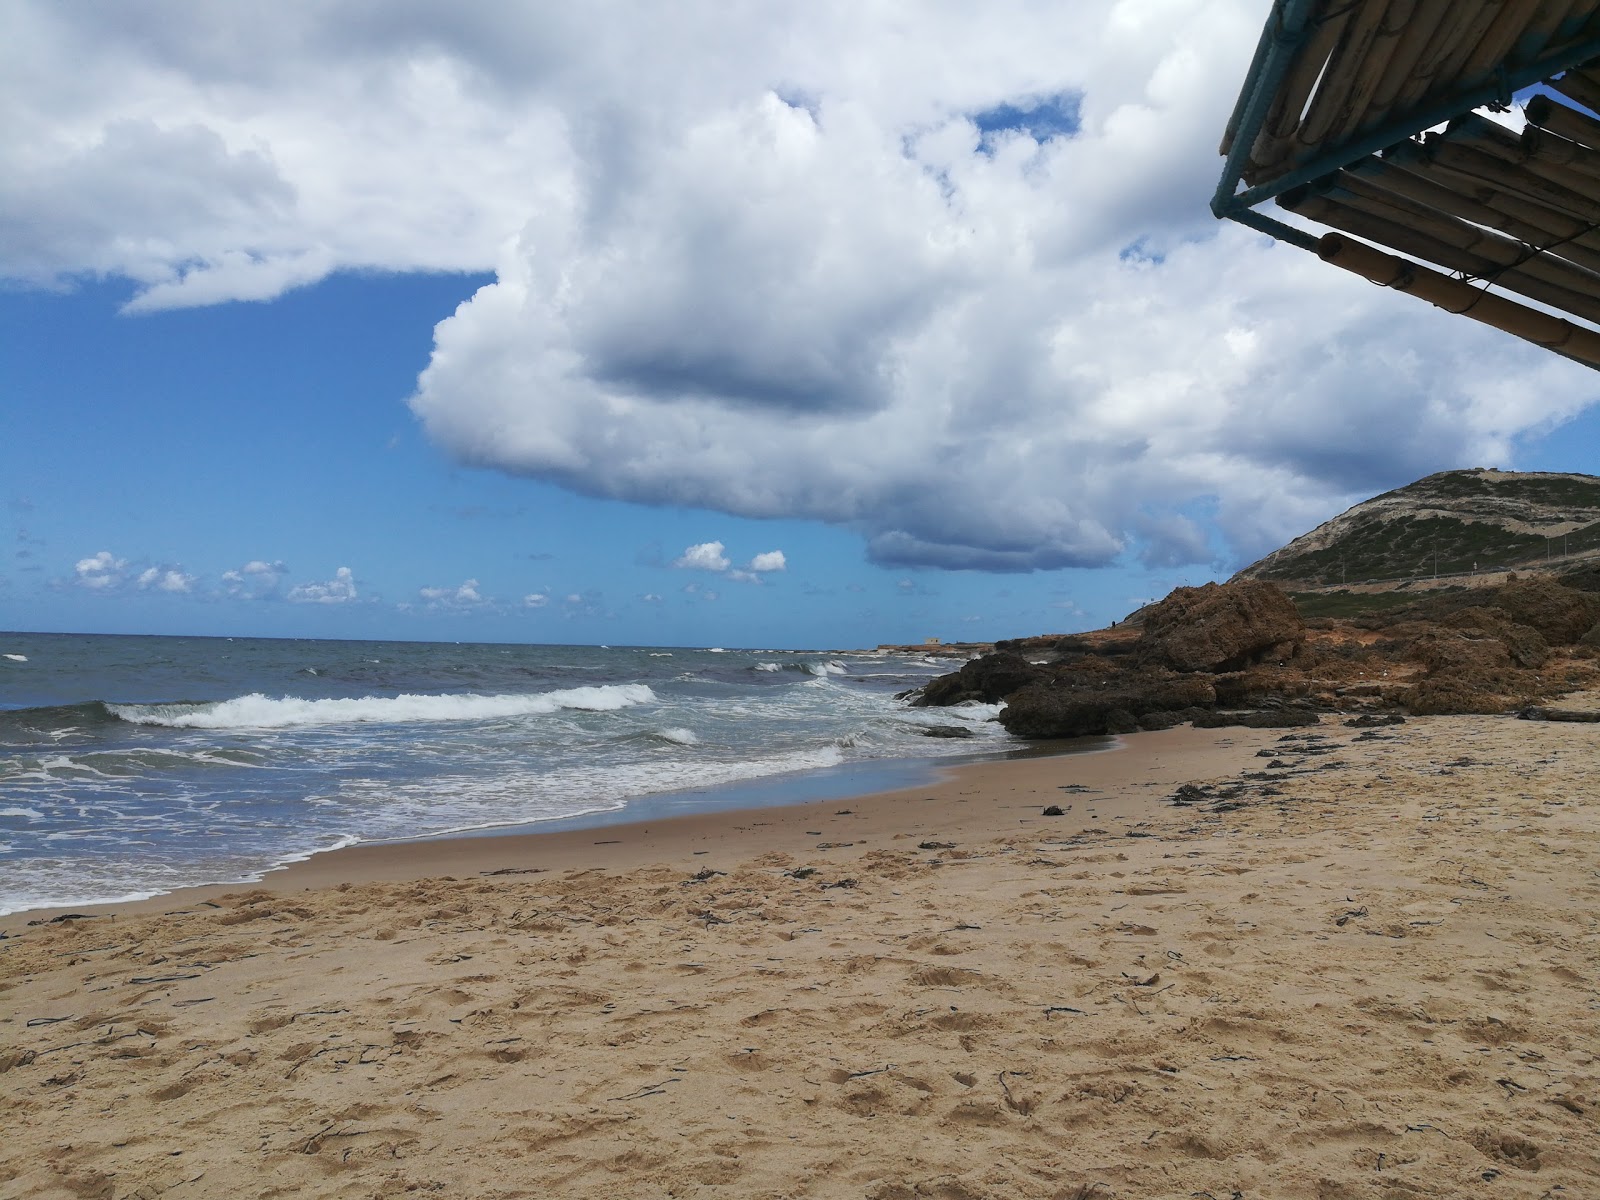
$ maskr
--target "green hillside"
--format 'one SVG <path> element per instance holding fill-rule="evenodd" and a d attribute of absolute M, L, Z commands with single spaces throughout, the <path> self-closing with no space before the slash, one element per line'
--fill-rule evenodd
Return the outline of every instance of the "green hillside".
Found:
<path fill-rule="evenodd" d="M 1440 473 L 1365 501 L 1240 572 L 1236 578 L 1270 579 L 1294 588 L 1334 587 L 1365 582 L 1393 582 L 1538 565 L 1558 566 L 1570 558 L 1600 553 L 1600 477 L 1575 474 L 1505 472 L 1475 469 Z"/>

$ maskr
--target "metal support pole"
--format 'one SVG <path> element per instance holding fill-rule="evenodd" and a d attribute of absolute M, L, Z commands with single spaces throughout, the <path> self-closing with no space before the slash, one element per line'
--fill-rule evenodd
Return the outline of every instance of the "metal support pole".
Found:
<path fill-rule="evenodd" d="M 1257 58 L 1241 92 L 1248 100 L 1236 112 L 1238 117 L 1220 181 L 1211 203 L 1213 213 L 1220 218 L 1229 215 L 1234 193 L 1277 91 L 1307 33 L 1310 18 L 1317 0 L 1276 0 L 1262 37 L 1267 38 L 1270 29 L 1270 42 L 1263 55 L 1259 46 Z"/>

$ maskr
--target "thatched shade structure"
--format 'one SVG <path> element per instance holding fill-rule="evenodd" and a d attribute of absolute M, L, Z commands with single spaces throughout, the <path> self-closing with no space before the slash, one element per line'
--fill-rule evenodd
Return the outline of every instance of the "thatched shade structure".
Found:
<path fill-rule="evenodd" d="M 1600 368 L 1600 0 L 1275 0 L 1220 150 L 1227 159 L 1212 211 L 1314 252 L 1334 264 Z M 1478 108 L 1508 111 L 1514 95 L 1539 84 L 1549 90 L 1528 100 L 1521 134 L 1475 112 Z M 1268 201 L 1335 232 L 1317 236 L 1258 211 Z M 1544 307 L 1535 308 L 1501 293 L 1514 293 Z"/>

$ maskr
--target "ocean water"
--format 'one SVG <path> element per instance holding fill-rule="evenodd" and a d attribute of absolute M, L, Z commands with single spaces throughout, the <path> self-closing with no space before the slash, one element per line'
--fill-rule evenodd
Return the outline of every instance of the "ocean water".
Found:
<path fill-rule="evenodd" d="M 141 898 L 193 883 L 246 881 L 275 866 L 356 842 L 495 828 L 613 811 L 651 796 L 873 760 L 928 758 L 1005 749 L 1011 740 L 992 720 L 994 705 L 919 711 L 893 698 L 950 666 L 922 657 L 756 651 L 0 633 L 0 911 Z M 923 728 L 954 723 L 972 730 L 971 739 L 929 738 Z"/>

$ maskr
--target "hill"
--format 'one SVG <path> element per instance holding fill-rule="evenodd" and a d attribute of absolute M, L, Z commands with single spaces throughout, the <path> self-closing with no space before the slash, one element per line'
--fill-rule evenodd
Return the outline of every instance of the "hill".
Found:
<path fill-rule="evenodd" d="M 1234 580 L 1271 580 L 1294 592 L 1377 584 L 1377 592 L 1419 581 L 1546 566 L 1569 567 L 1600 556 L 1600 477 L 1582 474 L 1517 472 L 1472 468 L 1435 474 L 1357 505 L 1237 573 Z"/>

